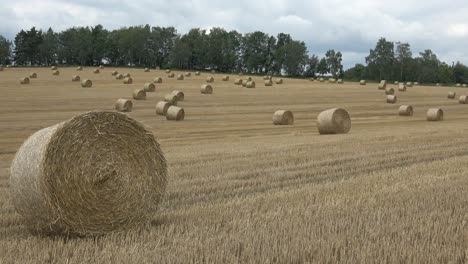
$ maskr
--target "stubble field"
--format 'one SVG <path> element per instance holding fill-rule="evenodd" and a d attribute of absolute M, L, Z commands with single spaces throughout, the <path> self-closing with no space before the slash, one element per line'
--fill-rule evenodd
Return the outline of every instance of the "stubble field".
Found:
<path fill-rule="evenodd" d="M 449 91 L 456 91 L 458 96 L 468 92 L 467 88 L 431 87 L 422 86 L 409 88 L 407 92 L 397 92 L 398 104 L 385 104 L 386 95 L 373 84 L 361 87 L 356 83 L 346 83 L 342 85 L 286 79 L 284 84 L 266 88 L 261 77 L 254 77 L 258 88 L 250 89 L 232 84 L 237 75 L 230 75 L 230 82 L 222 82 L 220 74 L 203 73 L 183 80 L 168 79 L 163 71 L 144 72 L 140 69 L 105 69 L 95 75 L 90 67 L 79 73 L 73 68 L 60 68 L 60 76 L 52 76 L 50 69 L 11 68 L 0 73 L 0 263 L 336 263 L 463 263 L 468 262 L 468 175 L 465 169 L 468 159 L 468 106 L 446 98 Z M 9 167 L 15 153 L 26 138 L 36 131 L 90 110 L 112 110 L 118 97 L 131 98 L 132 91 L 159 76 L 164 80 L 145 101 L 134 101 L 134 110 L 129 115 L 148 126 L 161 144 L 169 165 L 170 174 L 166 197 L 150 224 L 137 229 L 95 238 L 38 237 L 29 233 L 14 210 L 9 193 Z M 321 111 L 338 106 L 349 111 L 352 119 L 352 128 L 349 134 L 320 136 L 316 127 L 316 117 Z M 164 117 L 155 115 L 155 104 L 174 89 L 185 92 L 185 100 L 179 104 L 185 109 L 186 118 L 183 122 L 166 121 Z M 295 121 L 294 126 L 272 126 L 271 117 L 279 108 L 294 111 Z M 426 122 L 426 110 L 431 107 L 442 107 L 445 113 L 444 122 Z M 109 74 L 114 70 L 131 73 L 135 83 L 127 86 Z M 213 95 L 202 95 L 199 90 L 208 75 L 215 78 Z M 416 112 L 413 117 L 398 117 L 398 107 L 402 104 L 411 104 Z M 74 74 L 93 80 L 93 87 L 86 89 L 70 80 Z M 31 71 L 37 72 L 39 79 L 31 79 L 30 85 L 19 85 L 19 78 L 28 76 Z"/>

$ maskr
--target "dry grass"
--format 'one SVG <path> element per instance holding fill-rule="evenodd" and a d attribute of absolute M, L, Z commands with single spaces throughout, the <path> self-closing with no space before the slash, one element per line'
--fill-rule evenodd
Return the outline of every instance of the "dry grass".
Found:
<path fill-rule="evenodd" d="M 348 82 L 342 85 L 286 79 L 284 85 L 275 88 L 260 86 L 255 89 L 246 89 L 228 82 L 216 82 L 216 93 L 208 97 L 199 93 L 206 76 L 196 76 L 183 82 L 165 78 L 155 93 L 149 93 L 146 101 L 134 101 L 134 110 L 128 115 L 149 126 L 159 139 L 170 168 L 167 194 L 157 217 L 148 225 L 132 231 L 104 236 L 96 239 L 66 239 L 58 237 L 40 237 L 29 234 L 15 213 L 9 194 L 9 167 L 15 153 L 23 141 L 34 132 L 89 110 L 112 110 L 117 99 L 129 97 L 133 90 L 151 81 L 152 77 L 140 69 L 128 70 L 135 78 L 134 85 L 125 85 L 108 74 L 93 75 L 93 89 L 83 89 L 69 81 L 76 68 L 61 68 L 62 76 L 52 76 L 49 69 L 34 69 L 41 78 L 18 90 L 18 79 L 28 74 L 32 69 L 11 69 L 0 72 L 2 95 L 0 101 L 0 263 L 240 263 L 324 263 L 337 262 L 360 263 L 467 263 L 468 234 L 468 178 L 464 169 L 467 161 L 468 127 L 466 106 L 446 97 L 450 90 L 464 95 L 463 88 L 433 87 L 420 86 L 399 95 L 399 103 L 414 106 L 415 112 L 411 118 L 396 115 L 399 105 L 386 104 L 382 99 L 382 93 L 372 85 L 364 86 Z M 349 111 L 354 126 L 348 135 L 319 136 L 316 125 L 317 113 L 333 107 L 341 107 Z M 182 105 L 188 114 L 183 122 L 172 122 L 154 112 L 155 104 L 175 88 L 188 95 Z M 288 109 L 294 112 L 295 122 L 293 126 L 273 126 L 271 116 L 276 109 Z M 426 122 L 426 110 L 433 107 L 442 107 L 445 113 L 444 122 Z M 92 69 L 84 67 L 82 76 L 91 76 Z"/>

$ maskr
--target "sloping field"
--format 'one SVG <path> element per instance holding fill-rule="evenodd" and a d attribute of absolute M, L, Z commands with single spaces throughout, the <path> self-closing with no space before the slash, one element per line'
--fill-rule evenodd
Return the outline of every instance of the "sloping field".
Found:
<path fill-rule="evenodd" d="M 203 73 L 199 76 L 186 77 L 183 81 L 168 79 L 163 71 L 144 72 L 140 69 L 105 69 L 95 75 L 90 67 L 79 73 L 73 68 L 60 68 L 60 76 L 52 76 L 51 69 L 34 69 L 14 68 L 0 73 L 0 263 L 308 263 L 313 262 L 386 263 L 463 263 L 468 261 L 468 174 L 465 169 L 468 159 L 468 106 L 446 98 L 449 91 L 456 91 L 458 96 L 468 92 L 462 88 L 411 87 L 407 92 L 397 92 L 398 104 L 387 104 L 384 91 L 377 90 L 377 84 L 359 85 L 353 82 L 341 85 L 286 79 L 284 84 L 265 87 L 260 77 L 254 77 L 258 88 L 250 89 L 232 84 L 237 76 L 232 75 L 229 82 L 221 82 L 222 75 Z M 136 230 L 94 238 L 39 237 L 30 234 L 15 213 L 9 194 L 9 167 L 15 153 L 25 139 L 36 131 L 90 110 L 111 110 L 119 97 L 131 98 L 132 92 L 159 75 L 164 81 L 143 101 L 134 101 L 134 110 L 129 115 L 150 127 L 160 142 L 170 166 L 170 175 L 166 198 L 157 214 L 149 225 Z M 346 108 L 353 119 L 350 134 L 319 136 L 316 126 L 316 118 L 319 112 L 334 107 Z M 185 109 L 186 116 L 183 122 L 166 121 L 164 117 L 155 115 L 155 104 L 174 89 L 185 92 L 185 101 L 178 104 Z M 295 122 L 294 126 L 272 126 L 272 114 L 280 108 L 294 111 Z M 442 107 L 445 113 L 444 122 L 426 122 L 426 110 L 431 107 Z M 110 75 L 113 70 L 131 73 L 135 83 L 127 86 Z M 208 75 L 215 78 L 213 95 L 201 95 L 200 88 Z M 398 117 L 398 106 L 411 103 L 415 112 L 413 117 Z M 93 88 L 83 88 L 71 79 L 75 73 L 93 81 Z M 19 78 L 27 76 L 33 69 L 39 76 L 28 85 L 19 85 Z"/>

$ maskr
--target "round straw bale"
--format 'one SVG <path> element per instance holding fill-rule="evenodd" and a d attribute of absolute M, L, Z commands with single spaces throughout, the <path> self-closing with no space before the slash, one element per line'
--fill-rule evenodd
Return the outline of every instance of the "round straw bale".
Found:
<path fill-rule="evenodd" d="M 442 121 L 443 119 L 444 114 L 442 109 L 438 108 L 432 108 L 427 111 L 427 121 Z"/>
<path fill-rule="evenodd" d="M 33 79 L 37 78 L 37 73 L 33 72 L 31 72 L 29 76 L 29 78 Z"/>
<path fill-rule="evenodd" d="M 169 107 L 172 106 L 171 103 L 163 101 L 161 101 L 156 104 L 156 114 L 159 115 L 165 116 Z"/>
<path fill-rule="evenodd" d="M 344 134 L 349 132 L 351 128 L 351 120 L 349 115 L 347 111 L 343 109 L 339 108 L 330 109 L 322 112 L 318 115 L 317 122 L 318 130 L 320 134 Z"/>
<path fill-rule="evenodd" d="M 215 70 L 211 70 L 211 74 L 212 72 L 213 74 L 217 72 Z"/>
<path fill-rule="evenodd" d="M 180 121 L 184 120 L 185 116 L 185 114 L 184 109 L 176 106 L 170 106 L 167 111 L 166 115 L 166 119 L 169 120 Z"/>
<path fill-rule="evenodd" d="M 406 85 L 408 87 L 413 87 L 413 83 L 411 82 L 407 82 Z"/>
<path fill-rule="evenodd" d="M 103 70 L 101 69 L 104 69 L 104 67 L 105 66 L 101 65 L 100 64 L 99 69 Z"/>
<path fill-rule="evenodd" d="M 166 94 L 164 98 L 164 101 L 170 103 L 172 105 L 177 105 L 178 99 L 177 95 L 172 93 L 170 94 Z"/>
<path fill-rule="evenodd" d="M 117 74 L 116 77 L 117 80 L 121 80 L 125 78 L 124 77 L 123 74 Z"/>
<path fill-rule="evenodd" d="M 250 81 L 246 84 L 246 88 L 255 88 L 256 86 L 255 82 L 254 81 Z"/>
<path fill-rule="evenodd" d="M 174 78 L 175 76 L 175 74 L 174 73 L 170 73 L 166 76 L 169 78 Z"/>
<path fill-rule="evenodd" d="M 206 82 L 209 83 L 210 83 L 214 82 L 214 78 L 210 76 L 206 78 Z"/>
<path fill-rule="evenodd" d="M 179 74 L 177 77 L 177 80 L 184 80 L 184 75 L 183 74 Z"/>
<path fill-rule="evenodd" d="M 450 91 L 452 92 L 449 92 L 447 97 L 450 99 L 455 99 L 456 95 L 456 92 Z"/>
<path fill-rule="evenodd" d="M 213 93 L 213 89 L 211 85 L 207 84 L 205 84 L 201 86 L 201 93 L 204 94 L 211 94 Z"/>
<path fill-rule="evenodd" d="M 143 88 L 145 92 L 155 92 L 156 88 L 156 86 L 152 83 L 145 83 Z"/>
<path fill-rule="evenodd" d="M 436 83 L 436 86 L 441 86 L 441 84 L 440 83 Z"/>
<path fill-rule="evenodd" d="M 72 82 L 77 82 L 81 80 L 80 76 L 79 75 L 75 75 L 73 76 L 72 77 Z"/>
<path fill-rule="evenodd" d="M 387 84 L 385 80 L 383 80 L 379 83 L 378 88 L 380 90 L 386 90 L 387 86 Z"/>
<path fill-rule="evenodd" d="M 185 75 L 185 77 L 191 77 L 191 72 L 186 72 Z"/>
<path fill-rule="evenodd" d="M 21 215 L 27 226 L 32 232 L 53 235 L 62 235 L 95 236 L 136 227 L 143 223 L 150 221 L 163 197 L 167 183 L 167 166 L 165 158 L 153 134 L 136 121 L 125 115 L 117 112 L 91 112 L 74 117 L 70 120 L 38 131 L 26 140 L 16 154 L 10 169 L 10 188 L 11 198 L 17 213 Z"/>
<path fill-rule="evenodd" d="M 397 102 L 397 96 L 395 95 L 388 95 L 386 101 L 388 103 L 393 104 Z"/>
<path fill-rule="evenodd" d="M 312 82 L 316 81 L 315 80 L 315 78 L 309 78 L 308 80 Z"/>
<path fill-rule="evenodd" d="M 400 82 L 396 81 L 395 80 L 394 85 L 399 85 L 399 83 Z"/>
<path fill-rule="evenodd" d="M 361 80 L 360 83 L 360 85 L 366 85 L 366 80 Z"/>
<path fill-rule="evenodd" d="M 100 69 L 94 69 L 93 72 L 95 74 L 99 74 L 100 73 Z"/>
<path fill-rule="evenodd" d="M 196 72 L 195 73 L 196 76 L 200 76 L 200 72 L 198 71 Z"/>
<path fill-rule="evenodd" d="M 145 68 L 144 71 L 145 72 L 150 72 L 150 69 L 149 68 Z"/>
<path fill-rule="evenodd" d="M 464 84 L 461 86 L 466 88 L 468 85 L 466 84 Z"/>
<path fill-rule="evenodd" d="M 153 83 L 162 83 L 163 81 L 164 80 L 160 77 L 156 77 L 155 79 L 154 77 Z"/>
<path fill-rule="evenodd" d="M 113 76 L 117 76 L 118 75 L 118 71 L 112 71 L 111 75 Z"/>
<path fill-rule="evenodd" d="M 133 82 L 133 81 L 132 77 L 126 77 L 125 79 L 124 77 L 123 83 L 126 84 L 132 84 Z"/>
<path fill-rule="evenodd" d="M 278 84 L 283 84 L 283 79 L 281 78 L 277 78 L 279 79 L 276 79 L 275 83 Z"/>
<path fill-rule="evenodd" d="M 461 85 L 462 84 L 458 83 L 454 86 L 459 87 L 461 87 Z"/>
<path fill-rule="evenodd" d="M 464 95 L 463 95 L 459 97 L 459 103 L 462 104 L 467 104 L 468 102 L 468 96 Z"/>
<path fill-rule="evenodd" d="M 242 85 L 242 81 L 244 80 L 241 79 L 236 79 L 234 82 L 235 85 Z"/>
<path fill-rule="evenodd" d="M 227 76 L 223 76 L 222 81 L 229 81 L 229 76 L 225 75 Z"/>
<path fill-rule="evenodd" d="M 20 79 L 20 84 L 30 84 L 30 79 L 28 77 L 24 77 Z"/>
<path fill-rule="evenodd" d="M 245 87 L 246 87 L 248 82 L 250 81 L 247 80 L 242 80 L 242 86 Z"/>
<path fill-rule="evenodd" d="M 7 70 L 8 69 L 11 68 L 11 65 L 6 65 Z"/>
<path fill-rule="evenodd" d="M 325 80 L 322 76 L 322 78 L 319 78 L 319 82 L 325 82 Z"/>
<path fill-rule="evenodd" d="M 133 104 L 131 100 L 123 98 L 121 98 L 116 101 L 115 108 L 117 111 L 124 112 L 131 112 L 133 107 Z"/>
<path fill-rule="evenodd" d="M 168 74 L 172 73 L 171 72 L 170 68 L 169 70 L 168 68 L 165 72 Z"/>
<path fill-rule="evenodd" d="M 393 88 L 387 87 L 385 90 L 385 94 L 388 95 L 394 95 L 395 94 L 395 90 Z"/>
<path fill-rule="evenodd" d="M 331 78 L 327 80 L 329 81 L 327 82 L 332 83 L 336 83 L 336 79 L 332 78 Z"/>
<path fill-rule="evenodd" d="M 269 76 L 265 76 L 264 75 L 263 80 L 269 80 Z"/>
<path fill-rule="evenodd" d="M 414 86 L 418 86 L 419 84 L 419 82 L 414 82 L 413 84 Z"/>
<path fill-rule="evenodd" d="M 398 86 L 398 90 L 403 92 L 407 90 L 406 84 L 404 83 L 399 83 Z"/>
<path fill-rule="evenodd" d="M 265 86 L 272 86 L 273 84 L 272 80 L 268 79 L 264 81 Z"/>
<path fill-rule="evenodd" d="M 85 79 L 81 81 L 81 87 L 86 88 L 91 88 L 92 86 L 92 81 L 87 79 Z"/>
<path fill-rule="evenodd" d="M 177 101 L 184 101 L 185 97 L 183 92 L 181 91 L 175 90 L 171 93 L 177 96 Z"/>
<path fill-rule="evenodd" d="M 60 72 L 58 70 L 54 70 L 52 73 L 52 75 L 56 76 L 60 75 Z"/>
<path fill-rule="evenodd" d="M 132 75 L 128 73 L 124 73 L 126 74 L 123 74 L 125 78 L 130 78 L 131 76 Z"/>
<path fill-rule="evenodd" d="M 146 100 L 146 93 L 144 89 L 135 89 L 133 92 L 133 99 L 138 100 Z"/>
<path fill-rule="evenodd" d="M 83 69 L 83 67 L 82 66 L 78 66 L 76 70 L 78 71 L 82 71 Z"/>
<path fill-rule="evenodd" d="M 337 82 L 339 84 L 343 84 L 344 83 L 343 79 L 338 79 Z"/>
<path fill-rule="evenodd" d="M 53 66 L 52 65 L 51 70 L 54 71 L 58 70 L 57 66 Z"/>
<path fill-rule="evenodd" d="M 399 112 L 398 110 L 400 116 L 413 116 L 413 107 L 410 105 L 402 105 L 401 107 L 400 105 Z"/>
<path fill-rule="evenodd" d="M 4 67 L 2 66 L 0 66 L 0 71 L 4 71 Z"/>
<path fill-rule="evenodd" d="M 293 125 L 294 121 L 294 117 L 292 112 L 287 110 L 279 110 L 275 112 L 272 119 L 274 125 Z"/>

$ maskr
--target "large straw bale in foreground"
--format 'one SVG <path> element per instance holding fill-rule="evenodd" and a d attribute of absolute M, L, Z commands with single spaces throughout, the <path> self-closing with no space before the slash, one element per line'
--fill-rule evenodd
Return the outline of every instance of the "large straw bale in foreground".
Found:
<path fill-rule="evenodd" d="M 176 106 L 170 106 L 167 111 L 166 115 L 166 119 L 169 120 L 180 121 L 184 120 L 185 116 L 185 114 L 184 109 Z"/>
<path fill-rule="evenodd" d="M 344 134 L 349 132 L 351 128 L 351 120 L 349 115 L 347 111 L 343 109 L 339 108 L 330 109 L 322 112 L 318 115 L 317 122 L 317 126 L 320 134 Z"/>
<path fill-rule="evenodd" d="M 294 121 L 294 116 L 292 112 L 288 110 L 279 110 L 275 112 L 272 119 L 274 125 L 293 125 Z"/>
<path fill-rule="evenodd" d="M 167 168 L 166 161 L 158 143 L 151 132 L 145 129 L 141 124 L 125 115 L 117 112 L 91 112 L 74 117 L 68 121 L 40 130 L 27 139 L 16 154 L 11 166 L 10 188 L 12 201 L 16 210 L 23 218 L 28 228 L 35 233 L 92 236 L 135 227 L 152 218 L 164 194 L 167 183 Z"/>
<path fill-rule="evenodd" d="M 444 116 L 444 113 L 442 109 L 440 108 L 432 108 L 427 111 L 427 121 L 442 121 Z"/>
<path fill-rule="evenodd" d="M 117 111 L 124 112 L 131 112 L 133 108 L 133 103 L 131 100 L 123 98 L 121 98 L 116 101 L 115 108 Z"/>

